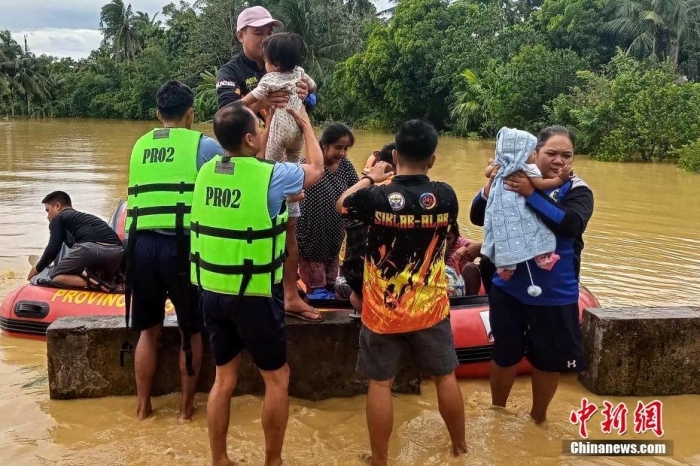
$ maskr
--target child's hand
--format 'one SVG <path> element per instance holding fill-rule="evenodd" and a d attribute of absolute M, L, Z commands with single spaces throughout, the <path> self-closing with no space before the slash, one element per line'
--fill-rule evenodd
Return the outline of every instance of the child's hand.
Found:
<path fill-rule="evenodd" d="M 566 181 L 573 177 L 573 170 L 571 165 L 564 165 L 560 170 L 558 175 L 561 180 Z"/>
<path fill-rule="evenodd" d="M 490 191 L 490 189 L 497 174 L 500 168 L 500 166 L 496 165 L 491 165 L 492 161 L 487 169 L 487 170 L 491 170 L 490 174 L 488 176 L 489 179 L 484 188 L 483 192 L 485 197 L 488 198 Z"/>
<path fill-rule="evenodd" d="M 463 246 L 459 248 L 453 253 L 453 257 L 458 264 L 465 258 L 466 258 L 467 250 L 466 246 Z"/>
<path fill-rule="evenodd" d="M 299 98 L 303 102 L 309 94 L 309 86 L 308 82 L 309 80 L 307 76 L 303 76 L 296 84 L 296 91 Z"/>

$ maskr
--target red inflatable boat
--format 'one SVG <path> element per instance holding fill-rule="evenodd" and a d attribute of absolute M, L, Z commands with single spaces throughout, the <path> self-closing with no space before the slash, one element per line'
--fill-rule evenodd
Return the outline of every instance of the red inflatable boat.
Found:
<path fill-rule="evenodd" d="M 48 279 L 48 270 L 45 270 L 30 282 L 9 293 L 0 304 L 0 329 L 5 333 L 23 337 L 43 339 L 50 324 L 59 317 L 76 316 L 114 315 L 124 316 L 124 293 L 108 293 L 96 291 L 59 288 Z M 492 340 L 488 316 L 488 297 L 481 295 L 451 299 L 451 320 L 456 350 L 460 364 L 456 374 L 461 378 L 479 378 L 488 376 L 492 349 Z M 124 238 L 126 202 L 121 200 L 108 223 Z M 326 300 L 310 302 L 320 311 L 343 310 L 348 312 L 352 309 L 350 303 L 344 300 Z M 598 307 L 598 301 L 582 284 L 580 288 L 579 308 L 582 316 L 584 308 Z M 531 367 L 524 359 L 519 366 L 518 372 L 522 374 L 530 373 Z M 166 305 L 166 312 L 175 312 L 169 301 Z"/>

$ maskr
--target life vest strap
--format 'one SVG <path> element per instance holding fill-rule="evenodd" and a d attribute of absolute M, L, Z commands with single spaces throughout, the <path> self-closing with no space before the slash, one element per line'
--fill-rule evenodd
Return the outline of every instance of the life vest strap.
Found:
<path fill-rule="evenodd" d="M 181 182 L 179 183 L 157 183 L 129 186 L 127 191 L 129 196 L 130 195 L 138 196 L 138 194 L 153 192 L 178 192 L 181 194 L 194 191 L 194 183 L 187 183 Z"/>
<path fill-rule="evenodd" d="M 188 214 L 191 213 L 191 206 L 185 206 L 184 209 L 181 207 L 176 205 L 174 206 L 168 206 L 146 207 L 138 208 L 138 210 L 134 209 L 127 209 L 127 216 L 132 218 L 136 218 L 136 212 L 138 212 L 138 216 L 141 217 L 151 215 L 162 215 L 169 214 L 176 215 L 180 213 Z"/>
<path fill-rule="evenodd" d="M 250 244 L 255 240 L 273 238 L 285 232 L 287 224 L 286 222 L 281 222 L 270 228 L 259 230 L 255 230 L 249 226 L 246 230 L 237 230 L 214 227 L 203 225 L 198 222 L 191 222 L 190 229 L 193 234 L 209 236 L 220 238 L 238 240 L 245 240 Z"/>
<path fill-rule="evenodd" d="M 268 264 L 256 265 L 250 260 L 246 259 L 242 265 L 224 265 L 216 264 L 203 260 L 199 254 L 190 254 L 190 261 L 202 269 L 213 273 L 225 275 L 243 275 L 241 276 L 272 273 L 282 266 L 285 260 L 285 256 L 281 255 Z"/>

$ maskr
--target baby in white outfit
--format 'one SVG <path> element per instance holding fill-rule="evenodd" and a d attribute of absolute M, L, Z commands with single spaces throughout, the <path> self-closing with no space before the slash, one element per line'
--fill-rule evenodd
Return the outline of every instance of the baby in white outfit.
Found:
<path fill-rule="evenodd" d="M 302 37 L 294 33 L 278 33 L 267 38 L 262 44 L 265 67 L 267 72 L 252 91 L 242 99 L 245 104 L 249 105 L 262 99 L 274 92 L 282 90 L 287 92 L 289 98 L 288 106 L 297 112 L 301 110 L 303 103 L 299 97 L 296 90 L 297 83 L 306 76 L 308 80 L 308 86 L 312 89 L 316 87 L 314 82 L 299 65 L 303 62 L 305 47 Z M 265 155 L 265 159 L 277 162 L 286 162 L 299 163 L 304 140 L 303 132 L 289 113 L 285 111 L 277 111 L 273 114 L 270 126 Z M 299 217 L 300 213 L 297 201 L 288 204 L 290 217 Z"/>
<path fill-rule="evenodd" d="M 299 65 L 303 62 L 305 45 L 300 35 L 292 33 L 279 33 L 271 36 L 262 43 L 266 72 L 255 88 L 243 100 L 246 105 L 259 101 L 274 92 L 282 90 L 287 92 L 289 98 L 288 106 L 296 111 L 300 111 L 303 104 L 296 91 L 297 84 L 303 77 L 307 76 L 309 88 L 314 88 L 315 84 Z M 276 111 L 272 118 L 266 152 L 266 159 L 273 160 L 277 162 L 284 161 L 296 163 L 299 161 L 303 144 L 303 133 L 290 114 L 283 111 Z"/>

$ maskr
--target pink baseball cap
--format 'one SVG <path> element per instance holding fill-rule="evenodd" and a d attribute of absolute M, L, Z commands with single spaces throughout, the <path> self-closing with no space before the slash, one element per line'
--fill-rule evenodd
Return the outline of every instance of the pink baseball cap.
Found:
<path fill-rule="evenodd" d="M 283 27 L 283 23 L 277 20 L 273 19 L 268 10 L 261 6 L 248 7 L 240 13 L 237 19 L 237 32 L 248 26 L 253 27 L 262 27 L 271 24 L 275 27 Z"/>

